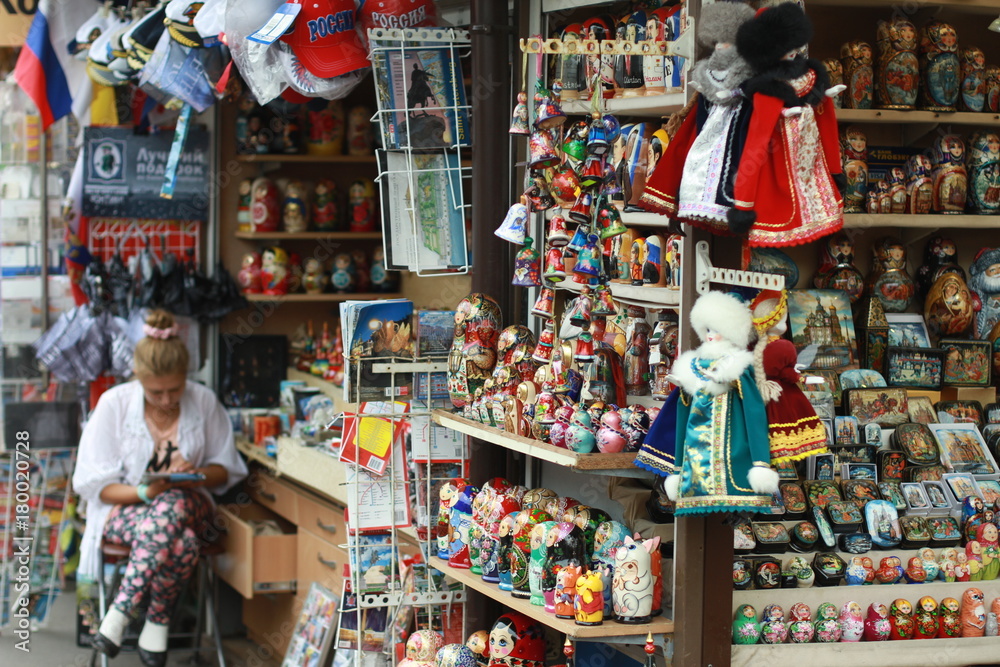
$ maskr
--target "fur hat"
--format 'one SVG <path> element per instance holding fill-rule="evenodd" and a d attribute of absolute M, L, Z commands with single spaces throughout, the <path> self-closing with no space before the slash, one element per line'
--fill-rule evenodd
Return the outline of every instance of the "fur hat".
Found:
<path fill-rule="evenodd" d="M 710 291 L 698 299 L 692 308 L 690 318 L 692 326 L 701 340 L 705 341 L 708 331 L 711 330 L 722 335 L 726 341 L 744 350 L 749 346 L 753 332 L 752 316 L 748 307 L 735 296 L 717 291 Z"/>
<path fill-rule="evenodd" d="M 751 7 L 741 2 L 721 1 L 702 7 L 697 28 L 699 42 L 704 46 L 711 47 L 720 42 L 734 43 L 740 25 L 753 18 L 755 13 Z"/>
<path fill-rule="evenodd" d="M 737 48 L 741 56 L 748 61 L 755 70 L 759 72 L 769 69 L 779 62 L 784 55 L 791 51 L 807 45 L 813 36 L 813 30 L 811 22 L 800 7 L 793 2 L 786 2 L 776 6 L 760 10 L 754 18 L 742 24 L 738 30 L 736 40 Z"/>

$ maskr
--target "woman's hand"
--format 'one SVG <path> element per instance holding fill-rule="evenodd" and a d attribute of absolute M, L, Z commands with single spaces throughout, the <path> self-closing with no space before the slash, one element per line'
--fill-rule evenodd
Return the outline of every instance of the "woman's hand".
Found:
<path fill-rule="evenodd" d="M 172 484 L 166 480 L 158 479 L 147 485 L 146 490 L 146 495 L 150 500 L 154 500 L 158 495 L 170 489 Z"/>

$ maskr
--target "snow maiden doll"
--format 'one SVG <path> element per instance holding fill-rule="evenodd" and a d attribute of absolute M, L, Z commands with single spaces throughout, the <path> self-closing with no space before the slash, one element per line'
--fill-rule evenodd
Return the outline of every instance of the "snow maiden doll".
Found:
<path fill-rule="evenodd" d="M 680 388 L 681 394 L 678 402 L 675 473 L 666 478 L 665 489 L 669 498 L 677 502 L 676 515 L 734 511 L 758 511 L 770 506 L 770 495 L 777 489 L 778 475 L 771 467 L 766 410 L 754 377 L 752 353 L 747 350 L 754 329 L 749 309 L 734 296 L 718 292 L 709 292 L 698 299 L 691 311 L 691 323 L 702 343 L 697 349 L 683 353 L 673 365 L 671 381 Z"/>

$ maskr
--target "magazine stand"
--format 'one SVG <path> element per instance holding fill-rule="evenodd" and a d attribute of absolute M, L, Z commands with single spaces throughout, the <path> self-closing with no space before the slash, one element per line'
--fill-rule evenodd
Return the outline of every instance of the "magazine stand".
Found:
<path fill-rule="evenodd" d="M 368 34 L 379 108 L 372 120 L 379 125 L 384 150 L 378 151 L 379 175 L 375 180 L 379 183 L 382 197 L 383 244 L 387 269 L 406 269 L 422 277 L 467 274 L 470 268 L 465 219 L 469 204 L 463 192 L 465 181 L 471 179 L 469 114 L 472 106 L 467 103 L 460 59 L 469 55 L 471 47 L 468 31 L 449 29 L 370 29 Z"/>

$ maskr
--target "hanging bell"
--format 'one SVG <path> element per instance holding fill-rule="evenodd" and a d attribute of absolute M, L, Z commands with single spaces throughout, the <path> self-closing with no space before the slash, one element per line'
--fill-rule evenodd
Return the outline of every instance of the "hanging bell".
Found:
<path fill-rule="evenodd" d="M 553 314 L 554 290 L 549 287 L 543 287 L 540 291 L 539 295 L 531 310 L 531 314 L 543 318 L 551 318 Z"/>
<path fill-rule="evenodd" d="M 552 319 L 548 319 L 545 324 L 535 348 L 532 357 L 535 361 L 544 364 L 548 363 L 551 358 L 554 340 L 554 323 Z"/>
<path fill-rule="evenodd" d="M 598 209 L 597 216 L 597 221 L 601 240 L 606 240 L 625 233 L 628 230 L 622 221 L 621 214 L 606 198 Z"/>
<path fill-rule="evenodd" d="M 549 191 L 559 205 L 565 208 L 571 207 L 578 197 L 580 192 L 580 185 L 578 176 L 574 170 L 567 164 L 563 163 L 551 170 L 548 185 Z"/>
<path fill-rule="evenodd" d="M 605 155 L 609 149 L 609 142 L 607 129 L 601 118 L 599 113 L 593 113 L 587 140 L 587 154 L 600 156 Z"/>
<path fill-rule="evenodd" d="M 574 355 L 574 360 L 580 363 L 589 363 L 595 360 L 593 336 L 590 331 L 590 327 L 589 323 L 584 323 L 582 332 L 577 337 Z"/>
<path fill-rule="evenodd" d="M 520 245 L 525 243 L 526 232 L 528 224 L 528 215 L 527 198 L 522 196 L 520 202 L 511 205 L 504 219 L 499 227 L 495 230 L 494 234 L 500 238 L 515 244 Z"/>
<path fill-rule="evenodd" d="M 589 287 L 584 287 L 580 295 L 573 300 L 571 307 L 566 316 L 571 324 L 578 327 L 582 327 L 585 323 L 589 323 L 591 319 L 591 293 Z"/>
<path fill-rule="evenodd" d="M 587 156 L 586 145 L 586 141 L 588 134 L 588 126 L 586 122 L 582 121 L 578 121 L 572 124 L 566 133 L 563 145 L 563 153 L 569 158 L 578 162 L 582 162 Z"/>
<path fill-rule="evenodd" d="M 525 237 L 524 242 L 524 246 L 518 253 L 515 258 L 515 265 L 512 285 L 527 287 L 541 286 L 540 268 L 540 255 L 538 251 L 532 247 L 533 239 L 529 237 Z"/>
<path fill-rule="evenodd" d="M 573 237 L 567 247 L 567 251 L 571 253 L 576 254 L 583 250 L 586 245 L 589 232 L 589 225 L 581 223 L 576 229 Z"/>
<path fill-rule="evenodd" d="M 523 91 L 517 94 L 517 102 L 513 111 L 511 124 L 509 130 L 509 134 L 514 135 L 529 135 L 531 132 L 528 122 L 527 94 Z"/>
<path fill-rule="evenodd" d="M 566 225 L 566 221 L 564 217 L 560 215 L 554 215 L 549 222 L 549 226 L 547 240 L 550 247 L 559 248 L 566 246 L 569 242 L 570 238 Z"/>
<path fill-rule="evenodd" d="M 591 209 L 592 203 L 592 196 L 586 192 L 581 192 L 568 214 L 569 218 L 575 222 L 585 224 L 590 223 L 592 213 Z"/>
<path fill-rule="evenodd" d="M 551 282 L 559 282 L 565 278 L 566 274 L 562 251 L 558 248 L 550 248 L 547 253 L 546 258 L 546 265 L 543 278 Z"/>
<path fill-rule="evenodd" d="M 586 160 L 580 175 L 580 183 L 582 187 L 590 188 L 604 182 L 605 174 L 605 166 L 603 156 L 591 155 Z"/>
<path fill-rule="evenodd" d="M 560 106 L 558 97 L 551 94 L 539 85 L 538 90 L 535 96 L 537 114 L 535 120 L 535 126 L 539 129 L 548 130 L 560 126 L 565 122 L 566 118 L 565 114 Z"/>
<path fill-rule="evenodd" d="M 538 169 L 556 166 L 560 161 L 560 157 L 555 148 L 550 134 L 546 131 L 536 131 L 531 134 L 529 142 L 529 157 L 528 166 L 533 169 Z"/>
<path fill-rule="evenodd" d="M 588 237 L 586 246 L 580 251 L 573 269 L 576 278 L 578 276 L 588 280 L 599 276 L 600 272 L 600 252 L 597 246 L 598 236 L 591 233 Z M 585 280 L 576 280 L 582 282 Z"/>
<path fill-rule="evenodd" d="M 551 209 L 556 205 L 556 201 L 549 191 L 545 178 L 538 174 L 532 176 L 532 185 L 526 190 L 524 194 L 528 199 L 532 211 L 545 211 Z"/>
<path fill-rule="evenodd" d="M 601 316 L 613 316 L 617 314 L 617 309 L 613 300 L 611 290 L 608 285 L 602 284 L 596 285 L 594 296 L 594 306 L 592 310 L 592 315 Z"/>

